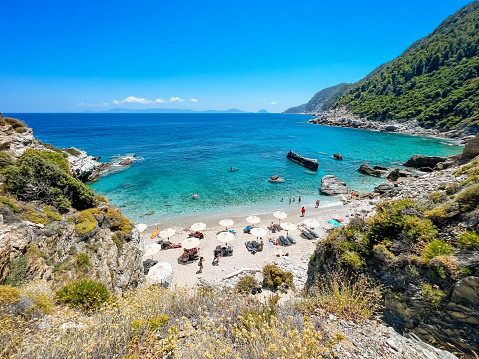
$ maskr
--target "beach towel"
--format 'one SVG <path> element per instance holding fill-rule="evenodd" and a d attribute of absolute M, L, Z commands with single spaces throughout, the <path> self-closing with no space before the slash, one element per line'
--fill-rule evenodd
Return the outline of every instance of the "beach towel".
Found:
<path fill-rule="evenodd" d="M 339 224 L 336 220 L 332 219 L 331 219 L 327 222 L 334 225 L 335 226 L 339 226 Z"/>
<path fill-rule="evenodd" d="M 267 244 L 268 242 L 268 247 L 271 248 L 273 248 L 274 243 L 273 245 L 273 243 L 268 241 Z"/>

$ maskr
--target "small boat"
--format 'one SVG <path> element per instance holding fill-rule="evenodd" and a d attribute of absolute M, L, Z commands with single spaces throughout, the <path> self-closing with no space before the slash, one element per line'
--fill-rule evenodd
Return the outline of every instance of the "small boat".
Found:
<path fill-rule="evenodd" d="M 158 234 L 159 230 L 159 228 L 156 228 L 152 234 L 151 235 L 151 239 L 155 238 Z"/>

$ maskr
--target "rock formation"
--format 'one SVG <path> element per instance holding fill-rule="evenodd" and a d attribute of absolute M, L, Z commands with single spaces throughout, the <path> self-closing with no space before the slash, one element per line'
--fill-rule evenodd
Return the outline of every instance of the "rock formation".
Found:
<path fill-rule="evenodd" d="M 334 153 L 336 154 L 333 154 L 332 158 L 338 160 L 343 160 L 342 155 L 338 153 Z"/>
<path fill-rule="evenodd" d="M 328 175 L 321 178 L 321 192 L 325 194 L 330 195 L 347 194 L 351 191 L 350 190 L 342 180 L 332 175 Z"/>
<path fill-rule="evenodd" d="M 370 167 L 367 163 L 363 163 L 358 169 L 358 172 L 368 175 L 376 177 L 381 177 L 385 174 L 385 170 L 378 169 L 374 169 Z"/>
<path fill-rule="evenodd" d="M 292 161 L 297 163 L 305 167 L 315 171 L 318 169 L 318 163 L 316 159 L 311 159 L 303 157 L 290 150 L 287 155 L 286 157 Z"/>
<path fill-rule="evenodd" d="M 462 156 L 460 157 L 467 159 L 471 159 L 477 156 L 479 156 L 479 134 L 477 134 L 477 135 L 469 140 L 466 144 L 463 149 Z"/>
<path fill-rule="evenodd" d="M 404 166 L 416 168 L 429 168 L 433 169 L 437 164 L 441 162 L 445 162 L 447 159 L 447 157 L 431 156 L 417 155 L 413 155 L 411 158 L 404 163 Z"/>

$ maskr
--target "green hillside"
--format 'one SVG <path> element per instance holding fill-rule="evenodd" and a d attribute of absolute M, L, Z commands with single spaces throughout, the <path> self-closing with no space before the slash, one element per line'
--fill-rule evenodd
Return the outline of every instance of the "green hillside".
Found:
<path fill-rule="evenodd" d="M 375 70 L 363 80 L 352 86 L 346 94 L 335 103 L 334 108 L 345 106 L 354 113 L 370 120 L 382 121 L 391 120 L 418 120 L 421 126 L 448 129 L 470 127 L 473 132 L 479 131 L 479 1 L 474 1 L 445 20 L 428 36 L 414 43 L 399 57 Z"/>

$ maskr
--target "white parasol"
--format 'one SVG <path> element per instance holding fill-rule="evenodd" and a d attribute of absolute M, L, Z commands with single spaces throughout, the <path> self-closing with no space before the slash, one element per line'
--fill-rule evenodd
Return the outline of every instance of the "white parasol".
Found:
<path fill-rule="evenodd" d="M 305 221 L 304 219 L 304 224 L 309 227 L 314 228 L 319 226 L 320 224 L 316 220 L 312 219 L 306 219 Z"/>
<path fill-rule="evenodd" d="M 248 223 L 255 224 L 259 223 L 261 221 L 259 217 L 255 216 L 250 216 L 246 218 L 246 220 Z"/>
<path fill-rule="evenodd" d="M 146 230 L 147 226 L 146 224 L 140 223 L 141 224 L 137 224 L 136 227 L 140 233 Z"/>
<path fill-rule="evenodd" d="M 217 235 L 217 239 L 222 242 L 226 242 L 225 243 L 232 241 L 235 237 L 233 233 L 229 232 L 222 232 Z"/>
<path fill-rule="evenodd" d="M 200 231 L 206 228 L 206 224 L 204 223 L 198 222 L 200 223 L 195 223 L 191 226 L 191 230 L 196 231 Z"/>
<path fill-rule="evenodd" d="M 191 237 L 182 242 L 181 244 L 183 249 L 191 249 L 195 248 L 199 245 L 200 241 L 199 238 Z"/>
<path fill-rule="evenodd" d="M 171 282 L 172 269 L 172 265 L 170 263 L 166 262 L 161 262 L 154 265 L 154 266 L 149 269 L 147 276 L 147 280 L 150 284 L 167 282 Z"/>
<path fill-rule="evenodd" d="M 167 228 L 159 233 L 159 236 L 162 238 L 168 238 L 174 234 L 175 234 L 176 230 L 173 228 Z"/>
<path fill-rule="evenodd" d="M 266 235 L 267 233 L 265 229 L 261 228 L 252 228 L 250 231 L 251 234 L 257 237 L 261 237 Z"/>
<path fill-rule="evenodd" d="M 152 256 L 159 252 L 161 249 L 161 245 L 156 243 L 155 243 L 145 246 L 145 252 L 143 256 L 145 257 Z"/>
<path fill-rule="evenodd" d="M 228 226 L 232 226 L 234 223 L 234 221 L 229 219 L 224 219 L 219 222 L 219 223 L 221 226 L 225 226 L 227 230 L 227 228 Z"/>
<path fill-rule="evenodd" d="M 284 212 L 281 211 L 277 211 L 273 213 L 273 216 L 278 219 L 279 219 L 279 223 L 281 223 L 281 219 L 283 219 L 287 218 L 287 214 Z"/>
<path fill-rule="evenodd" d="M 286 222 L 285 222 L 281 224 L 281 227 L 288 232 L 289 231 L 295 230 L 296 228 L 296 226 L 294 224 Z"/>

